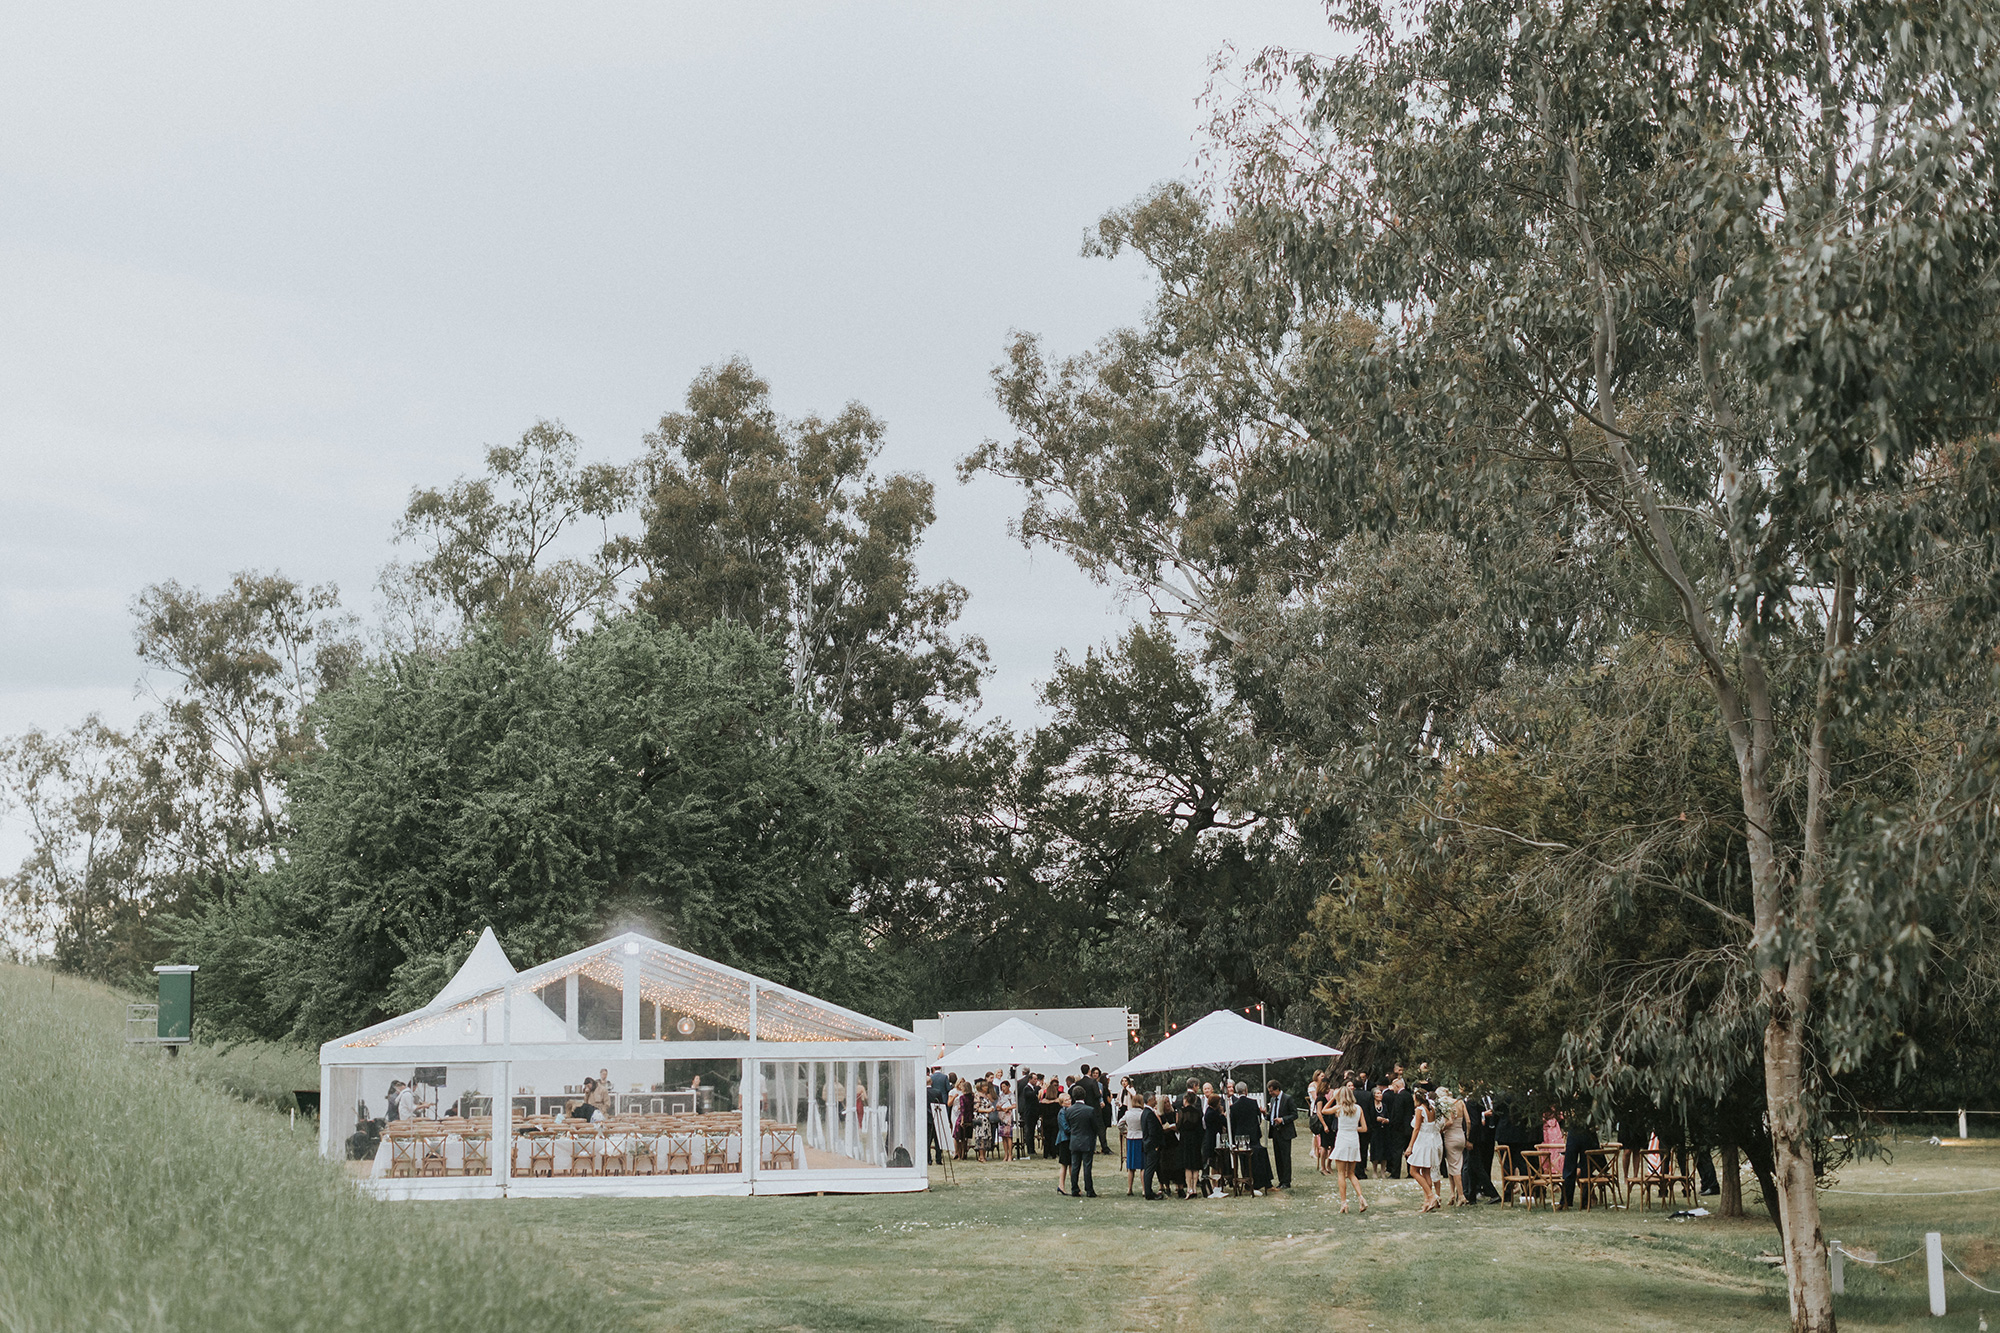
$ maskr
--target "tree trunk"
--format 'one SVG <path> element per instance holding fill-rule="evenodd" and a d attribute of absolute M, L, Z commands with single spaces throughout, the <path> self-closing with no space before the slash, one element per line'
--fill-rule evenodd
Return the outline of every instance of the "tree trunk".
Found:
<path fill-rule="evenodd" d="M 1765 1031 L 1765 1059 L 1767 1106 L 1772 1132 L 1772 1163 L 1776 1202 L 1780 1216 L 1786 1279 L 1794 1333 L 1834 1333 L 1836 1326 L 1832 1305 L 1830 1276 L 1820 1224 L 1814 1167 L 1800 1100 L 1803 1089 L 1803 1018 L 1780 1000 Z"/>
<path fill-rule="evenodd" d="M 1720 1192 L 1719 1207 L 1721 1215 L 1726 1218 L 1740 1218 L 1744 1217 L 1740 1172 L 1741 1163 L 1738 1145 L 1732 1141 L 1722 1146 L 1722 1173 L 1718 1183 Z"/>
<path fill-rule="evenodd" d="M 1783 1222 L 1779 1211 L 1777 1189 L 1772 1167 L 1771 1151 L 1767 1141 L 1757 1140 L 1745 1145 L 1744 1153 L 1759 1184 L 1760 1196 L 1774 1229 L 1783 1235 Z"/>

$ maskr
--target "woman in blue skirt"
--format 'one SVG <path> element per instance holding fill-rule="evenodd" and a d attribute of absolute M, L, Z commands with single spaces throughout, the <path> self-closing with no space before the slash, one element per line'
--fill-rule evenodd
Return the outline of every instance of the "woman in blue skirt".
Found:
<path fill-rule="evenodd" d="M 1144 1133 L 1143 1122 L 1145 1112 L 1139 1093 L 1129 1093 L 1126 1098 L 1126 1106 L 1118 1121 L 1124 1128 L 1125 1161 L 1128 1174 L 1128 1195 L 1133 1194 L 1138 1173 L 1143 1170 Z"/>

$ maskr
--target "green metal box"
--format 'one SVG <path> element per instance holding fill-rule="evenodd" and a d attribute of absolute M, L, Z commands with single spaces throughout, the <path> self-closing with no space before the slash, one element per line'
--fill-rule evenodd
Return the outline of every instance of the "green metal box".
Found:
<path fill-rule="evenodd" d="M 182 965 L 157 966 L 159 999 L 157 1021 L 157 1038 L 162 1042 L 186 1042 L 190 1040 L 193 1011 L 192 996 L 193 975 L 198 967 Z"/>

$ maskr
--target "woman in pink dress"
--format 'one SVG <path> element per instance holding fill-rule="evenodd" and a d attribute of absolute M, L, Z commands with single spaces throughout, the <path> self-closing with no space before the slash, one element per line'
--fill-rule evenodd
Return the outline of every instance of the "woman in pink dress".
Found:
<path fill-rule="evenodd" d="M 1566 1137 L 1559 1111 L 1552 1107 L 1545 1116 L 1542 1132 L 1542 1146 L 1550 1151 L 1544 1153 L 1545 1169 L 1552 1176 L 1560 1177 L 1564 1171 L 1564 1150 Z"/>

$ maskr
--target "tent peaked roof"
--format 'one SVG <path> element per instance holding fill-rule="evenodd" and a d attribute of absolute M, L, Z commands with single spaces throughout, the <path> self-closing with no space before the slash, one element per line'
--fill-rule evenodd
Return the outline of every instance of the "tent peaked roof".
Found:
<path fill-rule="evenodd" d="M 426 1008 L 445 1006 L 500 987 L 517 974 L 490 926 L 486 926 L 472 951 L 450 981 L 438 993 Z"/>
<path fill-rule="evenodd" d="M 516 971 L 489 928 L 451 982 L 424 1007 L 321 1044 L 322 1058 L 358 1048 L 395 1045 L 492 1047 L 503 1042 L 532 1047 L 578 1043 L 603 1049 L 607 1040 L 644 1041 L 643 1008 L 686 1014 L 717 1030 L 706 1041 L 746 1041 L 753 1030 L 757 1042 L 915 1042 L 915 1034 L 838 1005 L 629 931 L 537 966 Z M 635 981 L 642 1010 L 641 1029 L 622 1038 L 589 1038 L 542 999 L 541 992 L 574 976 L 618 991 Z"/>
<path fill-rule="evenodd" d="M 1096 1053 L 1019 1018 L 1009 1018 L 968 1043 L 946 1053 L 937 1064 L 947 1070 L 975 1069 L 983 1072 L 1011 1065 L 1044 1066 L 1076 1065 L 1090 1061 Z"/>
<path fill-rule="evenodd" d="M 1112 1077 L 1198 1068 L 1229 1069 L 1242 1065 L 1339 1054 L 1340 1050 L 1250 1020 L 1232 1010 L 1217 1010 L 1157 1044 L 1108 1074 Z"/>

